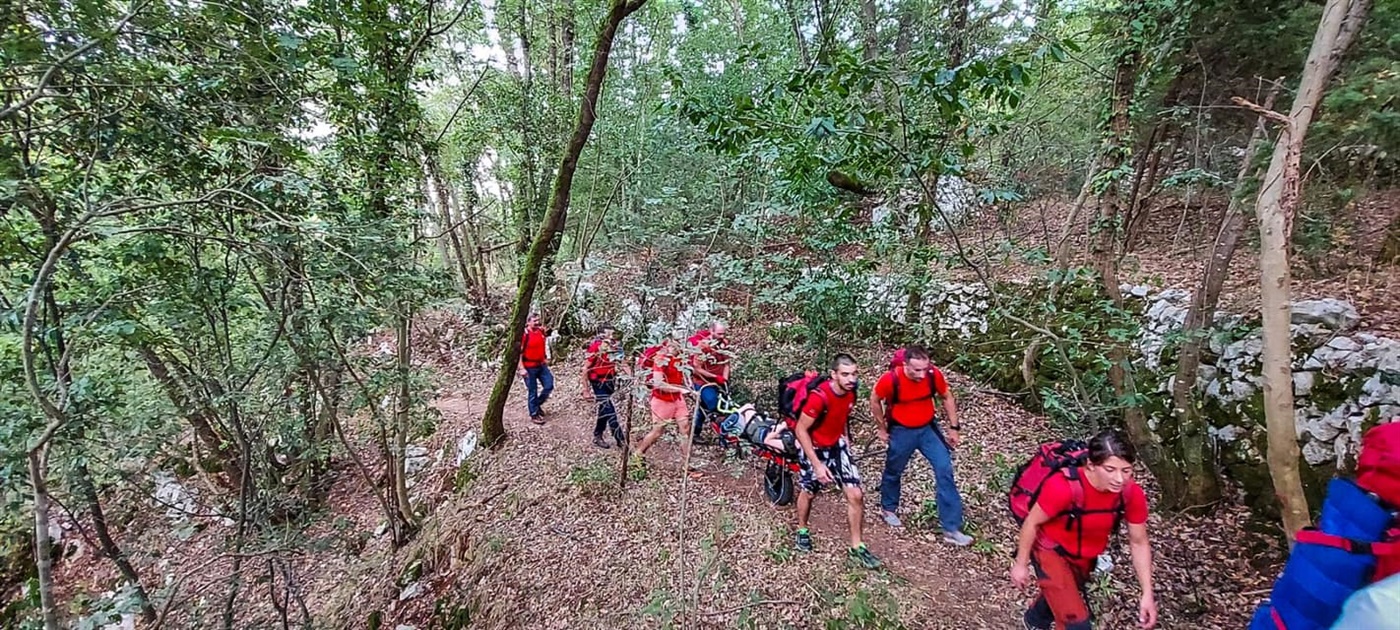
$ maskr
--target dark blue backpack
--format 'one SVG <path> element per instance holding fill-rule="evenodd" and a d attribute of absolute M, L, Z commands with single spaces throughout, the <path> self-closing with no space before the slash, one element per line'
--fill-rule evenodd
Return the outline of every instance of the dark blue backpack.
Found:
<path fill-rule="evenodd" d="M 1392 538 L 1397 513 L 1350 480 L 1335 479 L 1330 482 L 1317 528 L 1307 528 L 1297 533 L 1293 550 L 1267 601 L 1260 605 L 1249 625 L 1249 630 L 1325 630 L 1331 627 L 1340 615 L 1344 604 L 1349 596 L 1372 582 L 1378 558 L 1390 558 L 1400 553 L 1400 542 Z"/>

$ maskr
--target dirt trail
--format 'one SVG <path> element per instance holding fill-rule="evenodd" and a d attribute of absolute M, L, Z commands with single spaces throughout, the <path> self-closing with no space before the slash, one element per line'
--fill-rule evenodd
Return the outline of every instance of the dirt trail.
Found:
<path fill-rule="evenodd" d="M 919 506 L 932 496 L 931 471 L 917 456 L 906 479 L 903 515 L 910 526 L 904 531 L 891 530 L 879 520 L 878 481 L 882 465 L 879 456 L 858 462 L 866 491 L 865 540 L 887 566 L 873 573 L 845 563 L 845 506 L 835 492 L 822 493 L 813 508 L 812 527 L 818 551 L 801 557 L 791 550 L 795 515 L 792 506 L 777 508 L 766 502 L 761 491 L 761 460 L 724 461 L 717 447 L 697 446 L 695 456 L 705 461 L 698 479 L 682 474 L 674 432 L 653 448 L 648 478 L 628 485 L 621 496 L 576 481 L 607 467 L 609 489 L 615 486 L 620 450 L 592 447 L 593 404 L 579 398 L 579 375 L 568 368 L 556 371 L 557 389 L 546 406 L 547 424 L 535 425 L 526 417 L 523 386 L 515 387 L 504 418 L 511 438 L 504 455 L 512 461 L 522 449 L 533 464 L 517 473 L 553 487 L 554 496 L 538 496 L 516 519 L 527 517 L 529 531 L 553 533 L 544 540 L 527 541 L 519 528 L 494 527 L 487 513 L 487 537 L 505 535 L 495 546 L 529 545 L 533 552 L 511 568 L 541 580 L 533 599 L 512 617 L 515 624 L 528 620 L 549 627 L 734 627 L 746 619 L 757 627 L 811 627 L 833 618 L 885 627 L 935 628 L 1015 628 L 1024 599 L 1006 580 L 1009 548 L 996 543 L 1007 539 L 999 502 L 967 472 L 993 461 L 986 446 L 963 448 L 958 464 L 970 518 L 990 541 L 972 549 L 943 544 L 936 524 L 914 526 Z M 1021 437 L 1038 431 L 1037 427 L 1008 427 L 972 403 L 963 415 L 971 441 Z M 450 394 L 437 402 L 447 425 L 468 427 L 481 416 L 485 396 Z M 610 584 L 606 615 L 590 609 L 589 602 L 599 602 L 579 584 Z M 649 428 L 644 404 L 633 409 L 634 442 Z M 599 555 L 635 560 L 622 575 Z M 566 585 L 555 582 L 555 569 L 569 568 Z M 535 619 L 531 613 L 541 608 L 554 613 Z M 639 580 L 649 583 L 649 588 L 621 584 Z M 774 600 L 790 603 L 737 606 Z M 689 556 L 689 563 L 674 562 L 677 556 Z M 680 497 L 687 499 L 682 521 Z M 684 603 L 686 589 L 695 601 Z"/>

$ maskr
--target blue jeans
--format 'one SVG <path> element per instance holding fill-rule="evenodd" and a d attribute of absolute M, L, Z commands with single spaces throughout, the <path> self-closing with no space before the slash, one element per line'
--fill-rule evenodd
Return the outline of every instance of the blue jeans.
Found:
<path fill-rule="evenodd" d="M 937 508 L 942 529 L 946 531 L 960 531 L 963 525 L 963 504 L 955 484 L 951 453 L 948 447 L 936 432 L 932 424 L 916 429 L 909 429 L 892 422 L 890 426 L 890 440 L 880 486 L 882 509 L 892 513 L 897 510 L 901 492 L 902 476 L 911 457 L 917 449 L 931 465 L 935 475 Z"/>
<path fill-rule="evenodd" d="M 525 381 L 528 395 L 527 405 L 531 418 L 541 415 L 542 411 L 541 407 L 548 399 L 554 388 L 554 378 L 547 365 L 541 365 L 537 367 L 526 368 Z"/>
<path fill-rule="evenodd" d="M 703 428 L 706 411 L 717 413 L 719 400 L 722 386 L 714 384 L 707 384 L 694 387 L 698 392 L 698 402 L 693 417 L 692 436 L 699 436 Z"/>
<path fill-rule="evenodd" d="M 611 398 L 616 389 L 614 378 L 607 378 L 601 381 L 589 381 L 597 406 L 597 418 L 593 433 L 595 438 L 601 438 L 605 428 L 609 429 L 616 441 L 620 444 L 624 439 L 618 420 L 616 410 Z"/>

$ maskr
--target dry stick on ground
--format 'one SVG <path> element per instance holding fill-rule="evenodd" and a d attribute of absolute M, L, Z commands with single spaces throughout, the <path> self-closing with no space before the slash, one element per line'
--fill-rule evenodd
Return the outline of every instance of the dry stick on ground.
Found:
<path fill-rule="evenodd" d="M 702 612 L 702 616 L 708 617 L 713 616 L 719 616 L 759 606 L 780 605 L 797 605 L 801 602 L 790 600 L 762 600 L 751 602 L 741 605 L 715 611 Z"/>

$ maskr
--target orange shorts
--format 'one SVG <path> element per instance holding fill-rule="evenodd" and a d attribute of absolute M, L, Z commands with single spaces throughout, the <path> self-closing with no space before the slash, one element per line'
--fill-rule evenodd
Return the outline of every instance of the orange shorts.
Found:
<path fill-rule="evenodd" d="M 659 421 L 677 420 L 678 421 L 690 419 L 690 411 L 683 397 L 673 401 L 662 400 L 654 396 L 650 400 L 650 406 L 651 412 L 654 418 Z"/>

